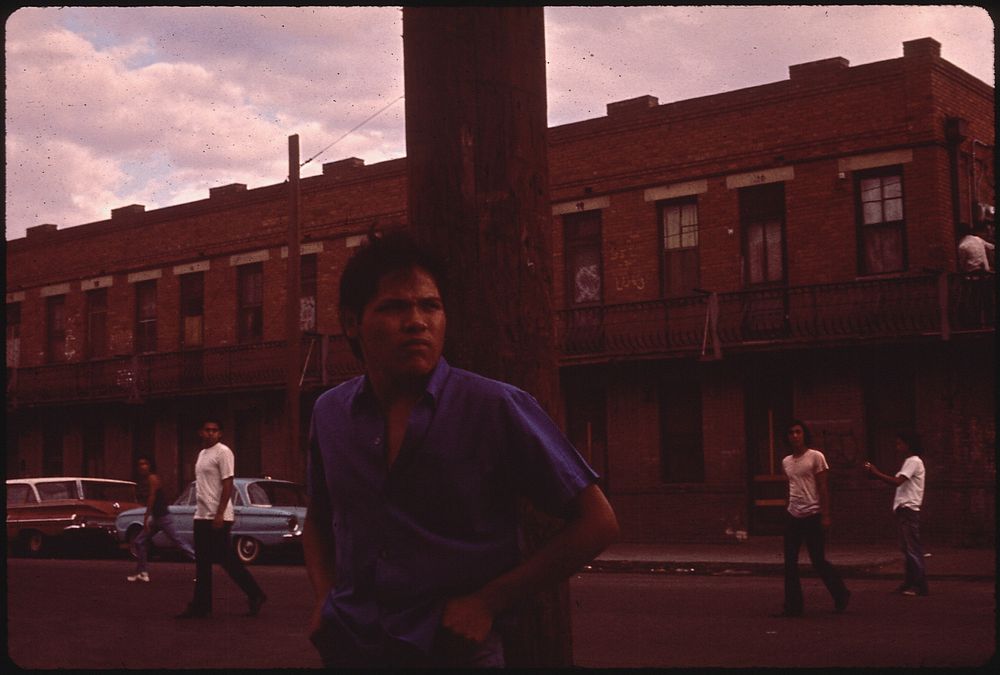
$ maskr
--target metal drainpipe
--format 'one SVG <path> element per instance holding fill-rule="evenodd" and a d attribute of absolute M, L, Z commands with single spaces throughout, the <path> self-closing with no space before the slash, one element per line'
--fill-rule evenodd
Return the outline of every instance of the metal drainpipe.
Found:
<path fill-rule="evenodd" d="M 954 241 L 957 242 L 959 238 L 962 213 L 960 196 L 959 151 L 962 142 L 967 138 L 966 134 L 968 123 L 965 119 L 958 117 L 947 117 L 945 123 L 945 138 L 947 139 L 950 168 L 952 208 L 953 218 Z"/>
<path fill-rule="evenodd" d="M 970 192 L 969 223 L 971 224 L 975 222 L 975 209 L 979 202 L 978 188 L 978 184 L 975 179 L 976 159 L 976 146 L 979 145 L 985 148 L 992 148 L 992 146 L 973 137 L 971 145 L 970 178 L 969 176 Z"/>

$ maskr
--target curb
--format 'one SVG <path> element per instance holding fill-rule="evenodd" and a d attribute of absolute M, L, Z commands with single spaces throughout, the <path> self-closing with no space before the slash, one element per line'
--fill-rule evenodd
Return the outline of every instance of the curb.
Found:
<path fill-rule="evenodd" d="M 677 576 L 783 576 L 784 571 L 782 563 L 725 562 L 688 562 L 645 560 L 595 560 L 581 570 L 582 573 L 622 573 L 659 574 Z M 898 578 L 902 572 L 895 569 L 887 570 L 883 568 L 886 563 L 875 563 L 867 565 L 850 565 L 836 564 L 835 566 L 844 578 L 870 579 L 887 578 Z M 928 579 L 970 581 L 995 581 L 995 574 L 943 573 L 928 573 Z M 800 563 L 801 577 L 814 577 L 818 576 L 808 563 Z"/>

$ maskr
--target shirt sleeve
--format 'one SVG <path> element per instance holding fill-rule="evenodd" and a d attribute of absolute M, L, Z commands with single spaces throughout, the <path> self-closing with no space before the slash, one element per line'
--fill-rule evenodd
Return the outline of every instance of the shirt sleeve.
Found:
<path fill-rule="evenodd" d="M 907 457 L 901 468 L 896 474 L 897 477 L 903 476 L 908 479 L 912 477 L 916 471 L 916 463 L 912 457 Z"/>
<path fill-rule="evenodd" d="M 235 461 L 233 452 L 227 447 L 219 453 L 217 462 L 218 464 L 220 479 L 225 480 L 234 476 L 235 474 Z"/>
<path fill-rule="evenodd" d="M 823 453 L 817 450 L 816 449 L 814 459 L 814 474 L 818 474 L 823 472 L 829 470 L 829 466 L 827 462 Z"/>
<path fill-rule="evenodd" d="M 566 507 L 582 490 L 595 482 L 597 475 L 532 396 L 521 390 L 510 388 L 506 398 L 511 450 L 514 460 L 511 467 L 513 480 L 519 493 L 526 497 L 538 508 L 552 515 L 562 516 Z"/>

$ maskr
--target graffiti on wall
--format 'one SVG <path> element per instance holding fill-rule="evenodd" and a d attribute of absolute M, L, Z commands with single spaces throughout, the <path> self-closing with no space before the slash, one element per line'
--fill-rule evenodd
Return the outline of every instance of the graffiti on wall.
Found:
<path fill-rule="evenodd" d="M 609 254 L 609 258 L 612 268 L 616 270 L 615 279 L 616 290 L 621 291 L 631 288 L 642 291 L 646 285 L 646 280 L 642 272 L 634 269 L 633 264 L 636 259 L 635 246 L 634 242 L 627 241 L 623 244 L 613 244 Z"/>
<path fill-rule="evenodd" d="M 862 434 L 857 430 L 855 420 L 845 419 L 835 420 L 814 420 L 806 422 L 812 432 L 814 447 L 823 452 L 831 468 L 855 468 L 865 461 L 866 455 Z"/>

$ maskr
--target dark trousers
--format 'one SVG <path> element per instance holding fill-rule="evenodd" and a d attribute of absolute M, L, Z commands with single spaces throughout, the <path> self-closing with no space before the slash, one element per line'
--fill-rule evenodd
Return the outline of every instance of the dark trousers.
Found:
<path fill-rule="evenodd" d="M 226 522 L 223 528 L 217 530 L 212 527 L 212 520 L 194 519 L 194 545 L 196 560 L 196 572 L 197 576 L 192 603 L 193 608 L 200 611 L 212 611 L 212 563 L 219 563 L 231 578 L 250 599 L 262 596 L 262 591 L 247 569 L 238 558 L 230 542 L 231 522 Z"/>
<path fill-rule="evenodd" d="M 824 584 L 836 602 L 845 597 L 848 592 L 841 577 L 830 562 L 825 559 L 825 537 L 822 525 L 821 515 L 818 514 L 802 518 L 797 518 L 786 512 L 786 519 L 784 537 L 784 586 L 785 590 L 784 611 L 791 613 L 801 613 L 803 609 L 803 599 L 798 564 L 799 551 L 804 540 L 813 567 L 821 577 Z"/>
<path fill-rule="evenodd" d="M 924 563 L 924 555 L 919 535 L 919 511 L 915 511 L 905 507 L 898 507 L 895 512 L 900 534 L 900 542 L 905 564 L 905 573 L 904 588 L 913 589 L 926 595 L 928 588 Z"/>

